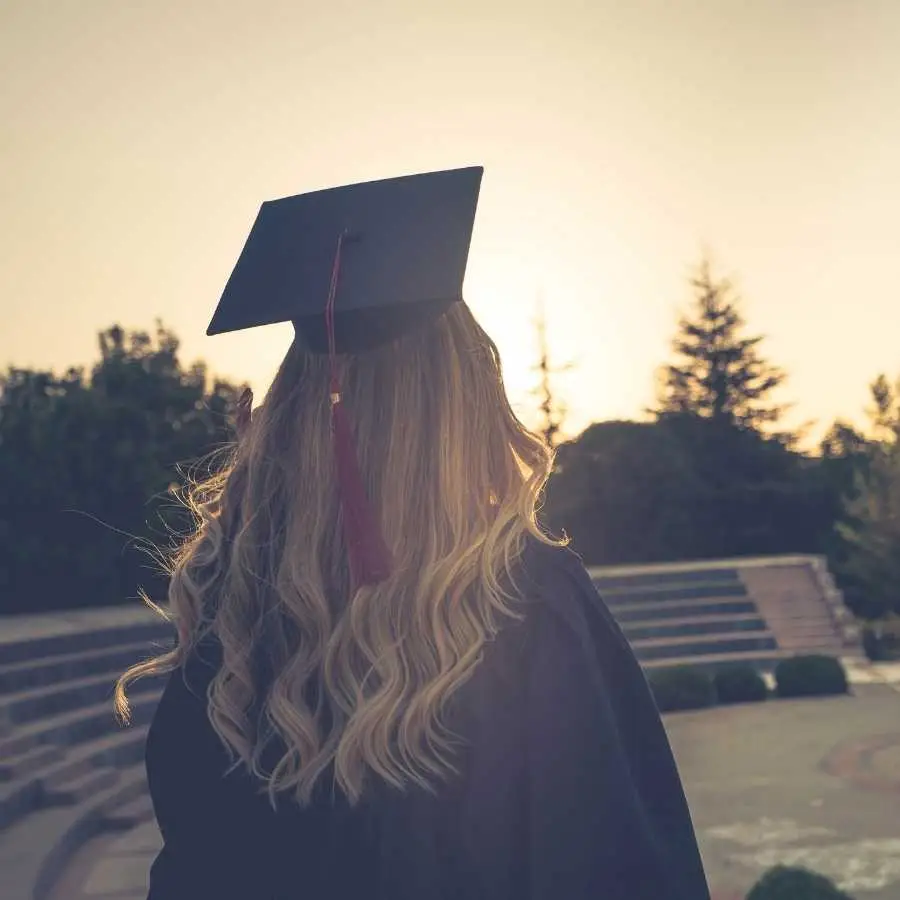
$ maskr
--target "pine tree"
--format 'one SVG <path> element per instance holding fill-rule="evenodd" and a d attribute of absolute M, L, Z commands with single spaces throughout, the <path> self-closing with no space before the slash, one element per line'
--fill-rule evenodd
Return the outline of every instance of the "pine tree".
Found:
<path fill-rule="evenodd" d="M 863 595 L 863 606 L 868 615 L 882 615 L 887 612 L 900 613 L 900 384 L 894 388 L 882 374 L 870 387 L 873 403 L 869 412 L 875 438 L 868 443 L 865 463 L 858 472 L 854 488 L 845 498 L 843 519 L 837 525 L 838 532 L 845 544 L 846 559 L 842 572 Z"/>
<path fill-rule="evenodd" d="M 551 363 L 546 324 L 542 299 L 538 299 L 538 313 L 535 323 L 538 339 L 538 362 L 534 369 L 539 375 L 539 384 L 533 392 L 539 400 L 540 423 L 537 429 L 549 446 L 554 447 L 558 444 L 562 427 L 568 410 L 556 393 L 553 382 L 553 377 L 572 368 L 571 362 L 559 367 Z"/>
<path fill-rule="evenodd" d="M 763 336 L 747 337 L 743 335 L 745 323 L 740 310 L 740 298 L 734 294 L 732 285 L 727 279 L 713 280 L 709 261 L 705 258 L 690 281 L 696 296 L 691 311 L 680 319 L 677 334 L 673 342 L 676 360 L 664 367 L 661 373 L 657 415 L 688 414 L 760 431 L 778 422 L 786 407 L 772 403 L 770 395 L 785 379 L 784 372 L 765 361 L 758 352 Z"/>

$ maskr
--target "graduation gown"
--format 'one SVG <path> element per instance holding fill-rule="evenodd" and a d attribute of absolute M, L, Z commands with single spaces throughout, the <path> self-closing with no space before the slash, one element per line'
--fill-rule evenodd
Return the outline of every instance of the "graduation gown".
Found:
<path fill-rule="evenodd" d="M 665 732 L 639 665 L 575 553 L 533 543 L 523 556 L 524 620 L 506 623 L 488 647 L 474 677 L 457 693 L 452 724 L 467 744 L 458 757 L 459 772 L 433 794 L 415 787 L 402 792 L 374 782 L 368 796 L 353 808 L 327 788 L 310 807 L 300 808 L 287 797 L 275 812 L 242 768 L 222 777 L 229 760 L 206 716 L 205 689 L 217 661 L 200 653 L 170 675 L 147 738 L 146 759 L 151 797 L 165 845 L 151 866 L 149 900 L 344 900 L 710 900 L 686 801 Z"/>

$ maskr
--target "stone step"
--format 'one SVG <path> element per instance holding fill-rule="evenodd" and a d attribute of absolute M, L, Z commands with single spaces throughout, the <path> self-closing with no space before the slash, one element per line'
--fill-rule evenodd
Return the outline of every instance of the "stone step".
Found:
<path fill-rule="evenodd" d="M 630 642 L 656 638 L 711 635 L 724 636 L 749 632 L 768 632 L 767 624 L 757 615 L 716 615 L 718 616 L 691 617 L 655 622 L 626 623 L 621 628 Z"/>
<path fill-rule="evenodd" d="M 149 609 L 135 610 L 136 617 L 144 620 L 110 627 L 100 625 L 79 627 L 56 634 L 42 634 L 28 635 L 28 627 L 16 628 L 16 616 L 8 617 L 4 622 L 4 634 L 22 632 L 23 636 L 20 640 L 0 641 L 0 665 L 4 666 L 19 662 L 56 656 L 61 656 L 83 651 L 172 638 L 174 634 L 174 627 L 158 618 L 149 618 Z M 85 610 L 94 614 L 94 619 L 101 619 L 103 610 Z M 40 617 L 27 617 L 35 620 L 34 629 L 40 627 Z"/>
<path fill-rule="evenodd" d="M 76 823 L 84 816 L 84 810 L 81 806 L 69 807 L 52 807 L 35 812 L 0 834 L 0 896 L 5 900 L 30 900 L 37 896 L 47 896 L 35 893 L 39 876 L 51 846 Z"/>
<path fill-rule="evenodd" d="M 64 683 L 33 688 L 8 695 L 0 701 L 0 711 L 14 726 L 49 717 L 62 712 L 95 705 L 106 701 L 111 709 L 114 688 L 115 676 L 105 673 L 70 680 Z M 138 679 L 129 686 L 128 693 L 129 697 L 163 690 L 165 675 Z"/>
<path fill-rule="evenodd" d="M 118 783 L 120 775 L 118 770 L 111 768 L 100 768 L 81 773 L 67 781 L 48 786 L 44 780 L 43 805 L 65 805 L 79 803 Z"/>
<path fill-rule="evenodd" d="M 714 616 L 724 614 L 759 614 L 756 606 L 750 598 L 726 598 L 717 600 L 687 600 L 656 602 L 647 602 L 630 606 L 621 606 L 610 610 L 621 626 L 627 622 L 655 621 L 672 618 Z"/>
<path fill-rule="evenodd" d="M 127 831 L 154 818 L 154 808 L 148 791 L 134 800 L 119 807 L 104 817 L 105 830 Z"/>
<path fill-rule="evenodd" d="M 793 613 L 775 613 L 770 611 L 765 617 L 767 621 L 787 627 L 793 627 L 804 624 L 829 627 L 834 628 L 836 623 L 830 614 L 823 607 L 819 606 L 811 609 L 806 612 L 800 611 Z"/>
<path fill-rule="evenodd" d="M 634 589 L 651 587 L 662 587 L 706 584 L 713 583 L 726 583 L 740 581 L 738 569 L 733 568 L 695 569 L 669 571 L 620 573 L 612 572 L 605 574 L 602 568 L 589 570 L 590 576 L 600 590 Z"/>
<path fill-rule="evenodd" d="M 23 691 L 97 674 L 110 673 L 117 675 L 136 662 L 157 654 L 171 645 L 173 641 L 144 639 L 139 641 L 109 647 L 93 648 L 41 659 L 31 659 L 0 666 L 0 695 Z"/>
<path fill-rule="evenodd" d="M 16 821 L 40 808 L 47 793 L 51 794 L 58 787 L 103 768 L 119 769 L 142 768 L 148 726 L 134 726 L 80 745 L 58 760 L 25 775 L 8 784 L 0 784 L 0 829 L 8 827 Z M 61 748 L 51 747 L 57 751 Z"/>
<path fill-rule="evenodd" d="M 37 778 L 26 777 L 4 784 L 0 784 L 0 832 L 1 832 L 39 806 L 42 790 Z"/>
<path fill-rule="evenodd" d="M 779 646 L 786 650 L 791 650 L 795 652 L 808 652 L 831 651 L 835 652 L 842 651 L 845 645 L 841 640 L 836 637 L 828 638 L 821 637 L 799 638 L 778 638 Z"/>
<path fill-rule="evenodd" d="M 791 636 L 827 636 L 836 637 L 839 633 L 837 628 L 830 622 L 802 621 L 787 623 L 772 622 L 766 619 L 772 626 L 772 630 L 780 635 Z"/>
<path fill-rule="evenodd" d="M 0 870 L 3 874 L 3 900 L 28 900 L 46 897 L 73 855 L 89 840 L 104 831 L 108 817 L 147 792 L 146 774 L 141 766 L 123 772 L 117 784 L 102 790 L 81 803 L 38 810 L 0 835 Z"/>
<path fill-rule="evenodd" d="M 762 652 L 750 650 L 743 652 L 714 652 L 700 655 L 678 656 L 662 659 L 641 661 L 642 667 L 648 671 L 686 666 L 703 668 L 713 671 L 739 664 L 749 665 L 762 671 L 770 671 L 783 659 L 793 656 L 792 652 L 781 650 L 774 650 Z"/>
<path fill-rule="evenodd" d="M 112 704 L 107 702 L 63 713 L 20 727 L 7 737 L 0 740 L 0 759 L 21 754 L 35 746 L 50 744 L 66 747 L 87 742 L 111 733 L 121 728 L 114 715 Z M 148 724 L 158 703 L 159 695 L 155 693 L 135 696 L 132 706 L 132 721 L 135 726 Z"/>
<path fill-rule="evenodd" d="M 49 789 L 101 767 L 123 768 L 137 764 L 143 760 L 148 726 L 124 728 L 117 732 L 79 746 L 69 751 L 59 763 L 38 773 L 38 777 L 45 789 Z"/>
<path fill-rule="evenodd" d="M 771 634 L 766 632 L 744 636 L 730 636 L 726 638 L 699 639 L 692 636 L 687 637 L 657 638 L 632 642 L 632 648 L 640 661 L 681 657 L 701 656 L 720 653 L 765 652 L 778 649 L 775 639 Z"/>
<path fill-rule="evenodd" d="M 0 782 L 6 783 L 22 778 L 62 760 L 63 752 L 61 748 L 52 745 L 40 746 L 40 745 L 15 756 L 5 757 L 0 766 Z"/>
<path fill-rule="evenodd" d="M 705 584 L 701 585 L 653 588 L 605 590 L 600 592 L 604 601 L 611 609 L 648 603 L 658 603 L 668 601 L 709 599 L 710 600 L 720 600 L 731 597 L 748 597 L 747 591 L 742 583 L 736 582 L 732 584 Z"/>

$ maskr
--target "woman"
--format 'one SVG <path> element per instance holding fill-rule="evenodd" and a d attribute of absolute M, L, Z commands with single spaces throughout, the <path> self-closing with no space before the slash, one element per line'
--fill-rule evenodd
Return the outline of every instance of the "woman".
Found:
<path fill-rule="evenodd" d="M 386 306 L 366 313 L 355 278 L 371 283 L 368 238 L 416 224 L 409 248 L 468 243 L 474 207 L 471 170 L 467 181 L 427 176 L 345 189 L 363 238 L 355 264 L 344 224 L 333 252 L 325 315 L 294 315 L 297 335 L 262 405 L 245 421 L 230 466 L 191 494 L 198 529 L 177 554 L 168 597 L 179 636 L 175 651 L 125 672 L 116 693 L 124 713 L 124 685 L 136 676 L 173 669 L 152 724 L 146 752 L 150 790 L 164 845 L 150 872 L 150 899 L 280 900 L 366 898 L 377 900 L 641 900 L 709 900 L 690 819 L 667 739 L 639 666 L 575 554 L 540 531 L 534 511 L 551 466 L 549 450 L 515 418 L 504 392 L 497 349 L 458 296 L 419 317 L 408 306 L 372 341 L 373 323 L 391 318 Z M 263 289 L 253 304 L 236 298 L 241 284 L 260 285 L 259 266 L 274 233 L 264 205 L 219 310 L 253 308 L 256 322 L 279 320 Z M 336 196 L 306 195 L 324 222 Z M 451 189 L 470 198 L 451 212 L 437 199 Z M 292 277 L 268 256 L 264 270 L 279 284 Z M 442 225 L 422 214 L 439 206 Z M 431 258 L 428 279 L 447 261 Z"/>

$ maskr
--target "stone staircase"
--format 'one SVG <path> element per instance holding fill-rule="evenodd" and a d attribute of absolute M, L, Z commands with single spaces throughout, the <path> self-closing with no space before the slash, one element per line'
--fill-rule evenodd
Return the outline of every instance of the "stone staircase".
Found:
<path fill-rule="evenodd" d="M 645 668 L 690 664 L 718 667 L 742 661 L 768 671 L 783 657 L 816 652 L 856 660 L 862 656 L 858 633 L 822 558 L 790 556 L 632 567 L 592 568 L 591 577 Z"/>
<path fill-rule="evenodd" d="M 128 829 L 152 816 L 143 761 L 145 735 L 162 687 L 162 679 L 142 679 L 132 684 L 128 693 L 133 707 L 133 725 L 122 729 L 113 716 L 112 697 L 114 680 L 127 666 L 160 650 L 171 641 L 173 629 L 144 609 L 91 610 L 65 615 L 0 619 L 0 899 L 5 900 L 43 900 L 70 859 L 83 844 L 101 832 Z"/>

